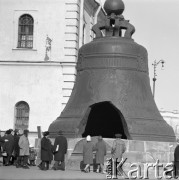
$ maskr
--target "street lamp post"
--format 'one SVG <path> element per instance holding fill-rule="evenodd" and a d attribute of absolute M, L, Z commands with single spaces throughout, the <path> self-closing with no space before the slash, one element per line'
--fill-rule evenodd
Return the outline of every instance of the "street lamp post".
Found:
<path fill-rule="evenodd" d="M 157 63 L 156 59 L 152 65 L 154 66 L 154 71 L 153 84 L 153 96 L 155 99 L 155 83 L 157 79 L 156 78 L 157 74 L 156 73 L 156 69 L 157 65 L 161 63 L 162 65 L 162 69 L 164 66 L 164 62 L 165 64 L 164 60 L 159 60 Z"/>

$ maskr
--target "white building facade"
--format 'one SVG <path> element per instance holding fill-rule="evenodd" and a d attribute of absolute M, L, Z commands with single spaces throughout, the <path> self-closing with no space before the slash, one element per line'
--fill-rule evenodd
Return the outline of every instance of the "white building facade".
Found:
<path fill-rule="evenodd" d="M 32 132 L 37 132 L 37 126 L 41 126 L 43 131 L 47 130 L 51 122 L 58 117 L 66 104 L 70 95 L 74 84 L 76 73 L 76 64 L 78 56 L 78 49 L 85 43 L 89 42 L 93 39 L 94 35 L 91 29 L 96 22 L 97 18 L 103 18 L 104 14 L 101 8 L 101 4 L 99 0 L 12 0 L 0 0 L 0 51 L 0 126 L 0 130 L 4 131 L 10 128 L 28 129 Z"/>
<path fill-rule="evenodd" d="M 177 111 L 172 111 L 160 110 L 160 112 L 166 122 L 173 128 L 176 138 L 178 138 L 179 140 L 179 112 Z"/>

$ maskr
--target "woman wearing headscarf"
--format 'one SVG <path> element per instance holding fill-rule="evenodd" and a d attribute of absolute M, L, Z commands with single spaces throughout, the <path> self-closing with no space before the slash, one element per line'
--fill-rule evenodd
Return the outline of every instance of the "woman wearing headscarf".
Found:
<path fill-rule="evenodd" d="M 90 165 L 93 164 L 93 152 L 95 148 L 92 142 L 91 141 L 91 137 L 89 134 L 86 138 L 86 142 L 83 146 L 83 163 L 86 165 L 84 169 L 84 172 L 89 172 L 90 170 Z"/>
<path fill-rule="evenodd" d="M 49 132 L 47 131 L 46 131 L 43 133 L 43 137 L 41 141 L 41 160 L 42 160 L 40 168 L 42 170 L 47 170 L 49 169 L 49 165 L 53 158 L 52 145 L 50 139 L 48 139 Z"/>

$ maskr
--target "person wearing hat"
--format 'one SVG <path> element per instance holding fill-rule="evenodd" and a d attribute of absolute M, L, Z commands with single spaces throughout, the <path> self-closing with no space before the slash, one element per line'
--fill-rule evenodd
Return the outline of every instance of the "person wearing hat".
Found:
<path fill-rule="evenodd" d="M 106 145 L 101 135 L 99 136 L 98 137 L 98 141 L 95 146 L 96 154 L 96 163 L 98 166 L 97 171 L 95 172 L 99 173 L 101 171 L 103 173 L 104 162 L 104 158 L 107 152 Z"/>
<path fill-rule="evenodd" d="M 52 144 L 51 143 L 50 139 L 48 139 L 49 132 L 47 131 L 46 130 L 43 134 L 43 137 L 41 141 L 41 157 L 42 163 L 41 161 L 41 166 L 38 167 L 42 170 L 49 170 L 49 165 L 53 158 Z"/>
<path fill-rule="evenodd" d="M 63 134 L 61 130 L 60 132 L 59 130 L 58 135 L 55 139 L 54 146 L 54 158 L 55 162 L 53 168 L 51 169 L 58 170 L 63 170 L 64 172 L 65 168 L 65 155 L 67 152 L 67 140 L 65 136 Z"/>
<path fill-rule="evenodd" d="M 111 151 L 112 157 L 114 160 L 116 164 L 117 162 L 120 163 L 122 159 L 122 156 L 126 149 L 126 147 L 124 141 L 121 139 L 122 135 L 123 134 L 115 134 L 116 139 L 113 141 L 112 149 Z M 119 175 L 123 175 L 122 166 L 122 164 L 119 168 L 118 166 L 118 173 Z"/>
<path fill-rule="evenodd" d="M 24 130 L 23 134 L 20 138 L 18 144 L 20 148 L 20 155 L 22 159 L 23 157 L 23 163 L 22 167 L 25 169 L 29 169 L 28 164 L 29 148 L 29 142 L 28 135 L 29 131 L 28 130 Z"/>
<path fill-rule="evenodd" d="M 0 136 L 0 158 L 1 156 L 1 152 L 2 154 L 1 149 L 2 148 L 4 143 L 5 143 L 5 140 L 2 136 L 1 138 L 1 133 Z M 7 139 L 6 141 L 8 141 Z M 0 132 L 1 132 L 1 131 L 0 130 Z"/>
<path fill-rule="evenodd" d="M 14 130 L 13 129 L 9 129 L 10 132 L 13 136 Z"/>
<path fill-rule="evenodd" d="M 11 133 L 12 131 L 11 130 L 7 130 L 5 133 L 4 139 L 7 139 L 8 141 L 4 143 L 3 150 L 7 153 L 7 157 L 5 159 L 4 157 L 5 162 L 5 166 L 7 166 L 11 165 L 10 160 L 11 159 L 14 148 L 14 138 L 12 134 Z"/>
<path fill-rule="evenodd" d="M 126 149 L 126 147 L 124 141 L 121 139 L 122 135 L 118 133 L 119 134 L 115 134 L 116 139 L 115 139 L 113 143 L 111 152 L 112 156 L 115 161 L 120 162 L 122 160 L 122 156 Z"/>
<path fill-rule="evenodd" d="M 179 176 L 179 138 L 176 139 L 177 144 L 174 151 L 174 174 L 175 178 L 178 178 Z"/>
<path fill-rule="evenodd" d="M 22 130 L 15 129 L 14 134 L 14 153 L 15 163 L 14 163 L 17 169 L 18 168 L 21 166 L 21 160 L 22 162 L 20 155 L 20 148 L 18 142 L 19 144 L 20 135 L 21 137 L 23 133 Z"/>
<path fill-rule="evenodd" d="M 4 145 L 6 141 L 7 143 L 8 139 L 5 139 L 6 135 L 5 136 L 1 136 L 1 133 L 0 136 L 0 158 L 2 155 L 3 159 L 3 164 L 4 166 L 7 160 L 7 159 L 6 155 L 7 157 L 7 154 L 4 149 Z M 5 154 L 6 156 L 4 156 Z"/>
<path fill-rule="evenodd" d="M 86 142 L 83 146 L 83 162 L 85 165 L 84 172 L 89 172 L 90 170 L 90 165 L 94 164 L 93 163 L 93 152 L 95 149 L 95 148 L 92 142 L 91 141 L 91 137 L 89 134 L 86 138 Z"/>
<path fill-rule="evenodd" d="M 1 130 L 0 133 L 0 159 L 2 156 L 2 152 L 3 154 L 2 149 L 3 145 L 5 142 L 5 141 L 1 136 Z"/>

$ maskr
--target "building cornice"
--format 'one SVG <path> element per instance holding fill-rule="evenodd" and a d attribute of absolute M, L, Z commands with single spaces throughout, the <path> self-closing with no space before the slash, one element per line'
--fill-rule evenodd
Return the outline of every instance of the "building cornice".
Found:
<path fill-rule="evenodd" d="M 62 64 L 61 62 L 53 61 L 24 61 L 18 60 L 20 61 L 15 61 L 5 60 L 7 61 L 0 60 L 0 65 L 11 66 L 21 66 L 19 65 L 24 66 L 61 66 Z"/>
<path fill-rule="evenodd" d="M 179 115 L 179 112 L 178 111 L 174 111 L 164 110 L 160 110 L 160 113 L 167 113 Z"/>

